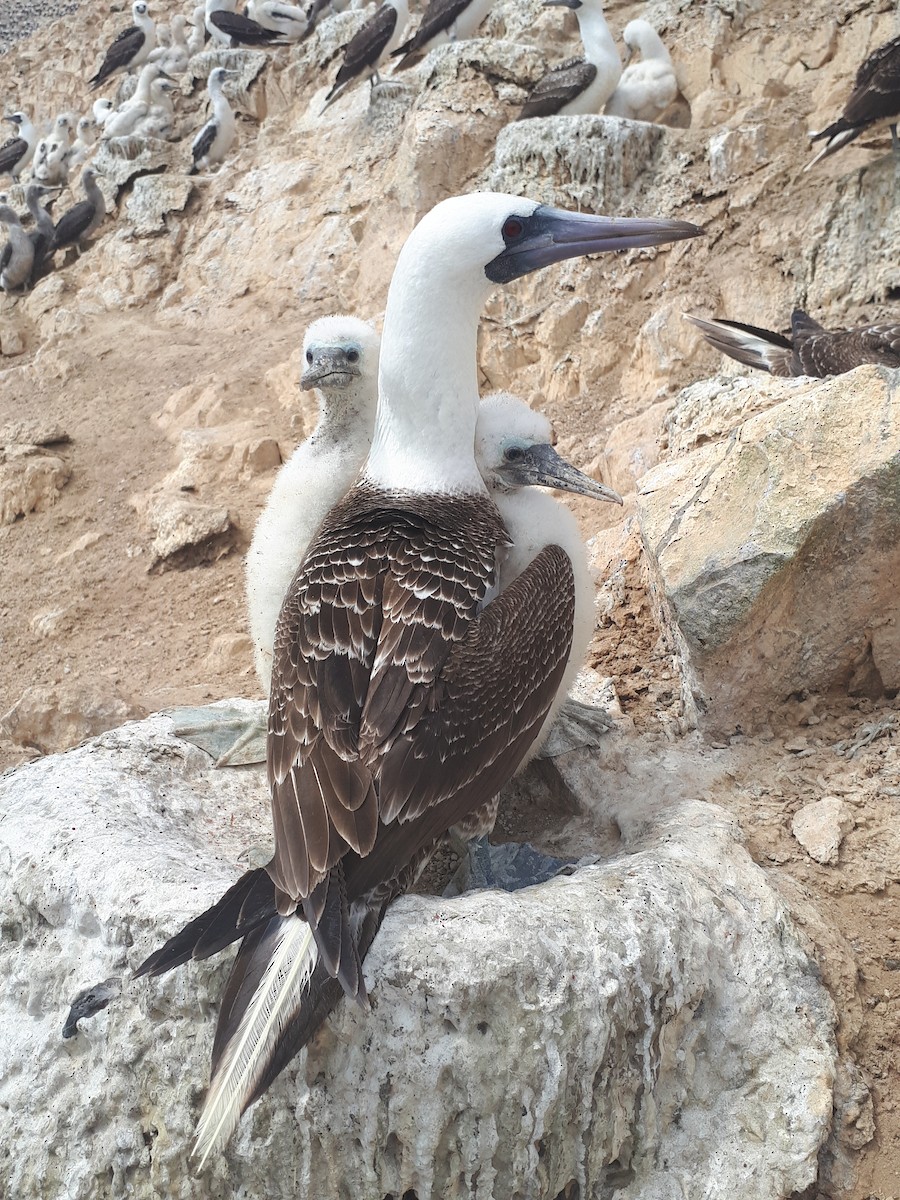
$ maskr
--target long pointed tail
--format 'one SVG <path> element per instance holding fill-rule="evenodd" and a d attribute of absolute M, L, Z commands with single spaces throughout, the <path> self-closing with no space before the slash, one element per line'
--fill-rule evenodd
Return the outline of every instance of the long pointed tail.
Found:
<path fill-rule="evenodd" d="M 789 339 L 778 333 L 742 323 L 723 320 L 708 320 L 684 313 L 685 318 L 699 328 L 706 341 L 720 352 L 750 367 L 767 371 L 778 376 L 787 377 L 792 375 L 793 345 Z"/>
<path fill-rule="evenodd" d="M 286 917 L 276 916 L 244 938 L 225 991 L 214 1047 L 212 1079 L 198 1126 L 193 1154 L 199 1157 L 201 1170 L 211 1152 L 230 1136 L 244 1110 L 274 1076 L 267 1070 L 287 1027 L 298 1014 L 319 957 L 310 926 L 299 916 L 293 915 Z"/>

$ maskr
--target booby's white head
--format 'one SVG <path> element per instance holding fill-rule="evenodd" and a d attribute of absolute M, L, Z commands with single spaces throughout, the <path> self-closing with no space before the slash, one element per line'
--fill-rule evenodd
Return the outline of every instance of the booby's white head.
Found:
<path fill-rule="evenodd" d="M 702 230 L 685 222 L 600 217 L 558 210 L 529 199 L 501 193 L 484 192 L 449 198 L 432 209 L 413 230 L 400 253 L 388 293 L 379 374 L 379 404 L 372 450 L 365 476 L 378 486 L 425 492 L 467 492 L 483 490 L 472 452 L 479 400 L 476 355 L 477 328 L 481 310 L 495 284 L 507 283 L 544 266 L 580 255 L 663 243 L 697 235 Z"/>
<path fill-rule="evenodd" d="M 623 32 L 623 39 L 632 55 L 636 50 L 645 59 L 661 57 L 668 61 L 670 56 L 658 33 L 650 23 L 642 19 L 634 19 L 627 24 Z"/>
<path fill-rule="evenodd" d="M 501 392 L 486 397 L 481 403 L 476 427 L 475 456 L 479 471 L 489 492 L 507 493 L 527 485 L 554 488 L 620 504 L 623 500 L 616 492 L 582 473 L 559 456 L 553 446 L 554 438 L 550 422 L 544 415 L 534 411 L 521 399 L 508 393 Z"/>
<path fill-rule="evenodd" d="M 132 6 L 132 12 L 135 22 L 140 25 L 145 24 L 149 16 L 149 7 L 145 0 L 135 0 Z"/>
<path fill-rule="evenodd" d="M 27 114 L 23 110 L 2 116 L 4 121 L 14 125 L 18 128 L 20 132 L 25 128 L 31 128 L 31 121 Z"/>
<path fill-rule="evenodd" d="M 101 98 L 93 102 L 92 109 L 93 116 L 101 127 L 106 121 L 113 109 L 113 101 L 107 98 Z"/>
<path fill-rule="evenodd" d="M 303 344 L 303 368 L 300 383 L 302 389 L 318 388 L 324 391 L 347 388 L 356 380 L 370 380 L 373 395 L 377 392 L 376 386 L 380 345 L 380 338 L 371 325 L 353 316 L 338 315 L 317 319 L 307 329 Z"/>

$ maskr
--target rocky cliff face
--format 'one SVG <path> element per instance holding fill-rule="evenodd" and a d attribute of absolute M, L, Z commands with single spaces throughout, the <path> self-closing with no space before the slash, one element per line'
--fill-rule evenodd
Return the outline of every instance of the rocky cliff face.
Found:
<path fill-rule="evenodd" d="M 669 779 L 679 777 L 686 797 L 723 803 L 814 944 L 838 1013 L 834 1055 L 827 1013 L 817 1028 L 828 1086 L 839 1112 L 818 1166 L 824 1195 L 893 1195 L 900 1125 L 886 1081 L 896 1065 L 896 926 L 885 898 L 899 882 L 893 799 L 900 782 L 897 745 L 896 598 L 888 584 L 854 594 L 854 515 L 866 528 L 866 580 L 885 566 L 878 547 L 891 525 L 895 452 L 852 442 L 896 430 L 896 380 L 865 371 L 825 385 L 777 384 L 720 360 L 680 313 L 726 316 L 781 330 L 796 304 L 835 328 L 893 313 L 900 286 L 897 166 L 883 151 L 855 144 L 806 175 L 807 131 L 838 114 L 860 61 L 898 30 L 890 1 L 795 4 L 782 0 L 655 0 L 606 6 L 615 33 L 639 14 L 655 24 L 672 51 L 683 95 L 667 126 L 632 125 L 600 117 L 509 124 L 531 82 L 575 48 L 574 23 L 534 0 L 499 0 L 479 40 L 443 48 L 371 99 L 364 85 L 319 115 L 342 45 L 365 16 L 354 10 L 326 19 L 303 48 L 238 52 L 239 146 L 218 174 L 188 177 L 190 137 L 203 121 L 203 75 L 222 55 L 210 51 L 181 86 L 182 141 L 151 146 L 136 160 L 104 155 L 102 165 L 113 214 L 84 255 L 45 278 L 25 299 L 0 298 L 0 707 L 0 750 L 6 763 L 60 749 L 142 710 L 256 690 L 245 631 L 240 556 L 278 463 L 310 428 L 315 411 L 296 388 L 298 343 L 308 320 L 341 310 L 379 319 L 396 253 L 418 216 L 449 193 L 487 186 L 570 207 L 680 217 L 705 225 L 707 237 L 673 247 L 567 264 L 494 294 L 481 327 L 482 390 L 512 389 L 552 416 L 562 451 L 626 494 L 625 512 L 576 506 L 600 576 L 594 664 L 616 684 L 624 742 L 603 767 L 610 794 L 644 785 L 663 814 Z M 777 479 L 805 521 L 818 494 L 823 542 L 842 561 L 841 658 L 829 675 L 828 581 L 835 562 L 819 555 L 812 611 L 789 565 L 791 653 L 767 655 L 775 673 L 758 679 L 741 602 L 727 634 L 747 658 L 680 643 L 682 614 L 703 599 L 669 574 L 658 536 L 712 464 L 781 439 L 789 453 L 767 462 L 767 475 L 716 476 L 715 520 L 695 502 L 681 549 L 700 583 L 709 578 L 706 529 L 739 535 L 754 499 L 747 480 Z M 12 45 L 0 60 L 7 106 L 34 105 L 42 116 L 88 104 L 86 81 L 126 13 L 87 5 Z M 82 1163 L 83 1195 L 129 1195 L 127 1167 L 144 1153 L 137 1140 L 105 1183 Z M 71 990 L 95 982 L 66 963 L 39 1034 L 47 1051 Z M 505 835 L 560 839 L 555 824 L 515 804 L 500 816 Z M 829 403 L 829 480 L 809 480 L 802 440 L 826 435 L 814 413 Z M 181 1170 L 180 1149 L 190 1130 L 195 1093 L 182 1098 L 165 1170 Z M 44 903 L 16 885 L 22 928 L 42 927 Z M 564 809 L 583 785 L 559 768 L 547 788 Z M 829 1131 L 810 1116 L 802 1163 L 810 1165 Z M 806 1186 L 814 1167 L 776 1177 L 770 1195 Z M 755 683 L 753 720 L 743 725 L 741 671 Z M 49 922 L 63 940 L 80 937 L 63 908 Z M 121 967 L 102 936 L 97 978 Z M 706 742 L 687 731 L 698 720 L 696 693 L 707 707 Z M 91 1048 L 98 1081 L 112 1070 L 106 1049 Z M 575 1158 L 540 1175 L 551 1190 Z M 819 673 L 805 674 L 804 647 L 813 644 Z M 39 996 L 23 957 L 20 987 Z M 842 505 L 843 491 L 880 504 Z M 402 920 L 428 920 L 410 900 Z M 178 6 L 159 0 L 153 11 L 166 19 Z M 390 1187 L 412 1186 L 399 1165 Z M 651 490 L 670 507 L 649 512 Z M 244 843 L 224 852 L 233 870 Z M 726 584 L 743 598 L 740 570 Z M 788 595 L 769 575 L 767 595 Z"/>

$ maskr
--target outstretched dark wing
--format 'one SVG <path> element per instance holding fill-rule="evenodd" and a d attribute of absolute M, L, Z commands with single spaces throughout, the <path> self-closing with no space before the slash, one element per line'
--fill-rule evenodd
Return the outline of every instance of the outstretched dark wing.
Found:
<path fill-rule="evenodd" d="M 143 30 L 136 26 L 130 26 L 121 32 L 110 45 L 106 52 L 103 62 L 95 75 L 90 81 L 92 88 L 97 89 L 116 71 L 126 68 L 140 51 L 146 36 Z"/>
<path fill-rule="evenodd" d="M 401 70 L 410 65 L 422 49 L 435 35 L 450 29 L 469 4 L 471 0 L 430 0 L 424 12 L 420 26 L 415 35 L 405 43 L 393 51 L 392 57 L 403 56 L 395 69 Z"/>
<path fill-rule="evenodd" d="M 535 86 L 519 113 L 517 119 L 551 116 L 556 114 L 567 104 L 574 100 L 593 83 L 598 70 L 595 65 L 577 57 L 563 62 L 546 74 Z"/>

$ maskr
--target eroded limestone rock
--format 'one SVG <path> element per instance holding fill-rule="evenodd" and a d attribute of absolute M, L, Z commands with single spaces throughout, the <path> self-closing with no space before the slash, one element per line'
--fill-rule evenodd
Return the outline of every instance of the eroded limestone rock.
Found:
<path fill-rule="evenodd" d="M 101 1189 L 142 1200 L 195 1200 L 229 1193 L 299 1200 L 379 1200 L 413 1190 L 419 1200 L 552 1200 L 569 1187 L 593 1197 L 614 1186 L 624 1200 L 703 1194 L 774 1200 L 803 1190 L 816 1179 L 818 1153 L 830 1129 L 836 1061 L 833 1008 L 779 897 L 744 849 L 734 821 L 719 808 L 675 795 L 653 766 L 665 803 L 610 803 L 591 753 L 581 752 L 559 768 L 583 807 L 614 819 L 618 835 L 595 865 L 514 894 L 474 893 L 450 900 L 410 895 L 393 906 L 365 964 L 372 1012 L 342 1003 L 314 1042 L 243 1121 L 235 1139 L 198 1179 L 187 1157 L 207 1072 L 215 1009 L 227 964 L 193 963 L 160 980 L 132 980 L 128 972 L 165 937 L 220 895 L 271 834 L 263 769 L 211 770 L 207 756 L 171 736 L 168 717 L 158 717 L 108 733 L 65 756 L 32 763 L 0 780 L 0 887 L 2 891 L 0 1097 L 16 1154 L 0 1158 L 0 1188 L 14 1197 L 62 1194 L 84 1200 Z M 67 1023 L 71 1003 L 100 983 L 105 1006 Z"/>

